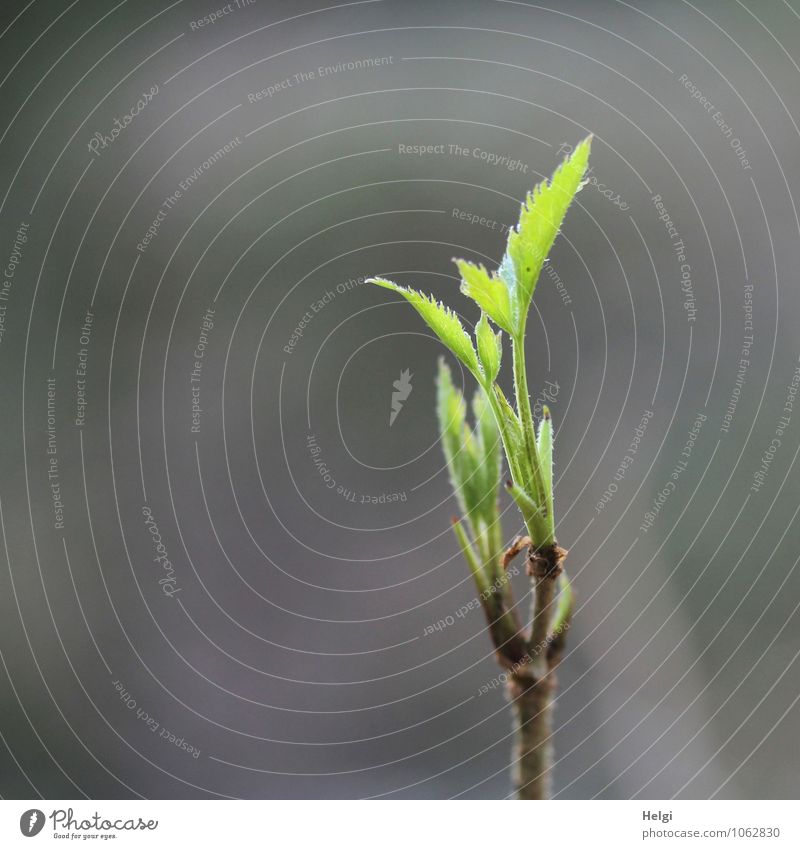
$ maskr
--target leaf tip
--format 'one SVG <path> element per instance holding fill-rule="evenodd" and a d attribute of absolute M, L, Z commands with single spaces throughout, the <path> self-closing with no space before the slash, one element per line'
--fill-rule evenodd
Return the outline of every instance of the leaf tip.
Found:
<path fill-rule="evenodd" d="M 398 290 L 401 288 L 397 284 L 384 278 L 378 277 L 370 277 L 364 282 L 376 285 L 385 288 L 394 290 Z"/>

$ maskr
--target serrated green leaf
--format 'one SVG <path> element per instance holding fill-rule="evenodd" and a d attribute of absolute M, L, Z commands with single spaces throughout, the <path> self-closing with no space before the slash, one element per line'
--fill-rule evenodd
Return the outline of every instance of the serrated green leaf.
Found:
<path fill-rule="evenodd" d="M 476 351 L 458 316 L 450 309 L 437 301 L 432 297 L 382 278 L 371 278 L 369 282 L 397 292 L 407 299 L 439 338 L 480 381 L 481 377 Z"/>
<path fill-rule="evenodd" d="M 501 265 L 501 274 L 512 289 L 512 306 L 517 329 L 524 327 L 524 323 L 541 269 L 551 249 L 570 204 L 581 185 L 587 166 L 591 143 L 591 136 L 576 146 L 575 150 L 562 162 L 549 181 L 544 180 L 528 193 L 522 206 L 519 222 L 509 233 L 506 255 Z M 513 267 L 513 274 L 508 272 Z"/>
<path fill-rule="evenodd" d="M 498 413 L 502 416 L 507 442 L 507 455 L 509 463 L 515 478 L 521 478 L 528 481 L 527 473 L 521 473 L 521 469 L 527 469 L 527 456 L 524 433 L 520 421 L 500 387 L 496 383 L 493 387 L 494 395 L 498 403 Z"/>
<path fill-rule="evenodd" d="M 457 453 L 460 447 L 461 434 L 466 420 L 466 406 L 462 394 L 455 389 L 453 384 L 450 370 L 443 357 L 439 359 L 439 371 L 437 381 L 437 411 L 439 423 L 439 429 L 446 460 L 450 464 L 453 456 Z"/>
<path fill-rule="evenodd" d="M 453 385 L 450 369 L 441 358 L 437 383 L 437 408 L 441 440 L 452 488 L 462 513 L 470 524 L 476 543 L 484 542 L 481 536 L 486 527 L 492 527 L 498 494 L 498 483 L 488 474 L 483 436 L 479 428 L 473 433 L 466 419 L 466 404 L 461 392 Z M 498 460 L 493 455 L 490 461 L 496 464 Z"/>
<path fill-rule="evenodd" d="M 511 304 L 509 288 L 504 280 L 495 274 L 490 274 L 483 265 L 477 265 L 461 259 L 454 259 L 462 279 L 461 292 L 477 303 L 496 325 L 510 334 L 513 328 Z"/>
<path fill-rule="evenodd" d="M 485 313 L 482 313 L 475 332 L 478 354 L 485 378 L 489 384 L 494 383 L 500 369 L 502 354 L 502 342 L 500 333 L 495 334 L 490 325 Z"/>
<path fill-rule="evenodd" d="M 469 555 L 474 562 L 480 554 L 485 576 L 496 563 L 502 541 L 497 505 L 500 457 L 496 433 L 500 435 L 512 478 L 511 493 L 523 513 L 530 537 L 537 546 L 554 543 L 553 498 L 553 429 L 548 413 L 538 429 L 534 427 L 524 353 L 525 324 L 536 283 L 574 195 L 580 189 L 588 161 L 591 138 L 585 139 L 558 168 L 551 180 L 540 183 L 526 196 L 516 228 L 509 233 L 507 249 L 497 272 L 462 260 L 456 260 L 462 279 L 462 291 L 481 307 L 482 315 L 475 332 L 475 345 L 455 313 L 429 296 L 384 279 L 371 281 L 400 294 L 412 304 L 436 335 L 473 374 L 485 392 L 474 399 L 475 432 L 469 428 L 463 394 L 454 387 L 446 365 L 440 369 L 438 404 L 442 442 L 453 488 L 466 521 L 457 533 L 469 542 Z M 500 333 L 496 335 L 489 321 L 511 336 L 516 411 L 496 383 L 501 361 Z M 464 527 L 472 529 L 472 542 L 467 538 Z"/>
<path fill-rule="evenodd" d="M 452 487 L 462 513 L 467 514 L 470 508 L 465 497 L 465 486 L 469 486 L 469 480 L 476 470 L 473 461 L 474 449 L 470 451 L 472 437 L 466 422 L 466 404 L 461 393 L 453 385 L 450 370 L 442 357 L 439 362 L 439 372 L 437 382 L 437 408 L 440 436 Z"/>

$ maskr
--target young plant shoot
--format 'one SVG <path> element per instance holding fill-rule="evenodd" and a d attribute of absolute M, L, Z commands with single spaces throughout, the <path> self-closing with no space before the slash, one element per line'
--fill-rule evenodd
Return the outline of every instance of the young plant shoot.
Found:
<path fill-rule="evenodd" d="M 555 670 L 561 656 L 572 610 L 572 593 L 562 564 L 567 552 L 556 542 L 553 491 L 553 428 L 549 408 L 543 407 L 537 429 L 531 407 L 524 346 L 527 320 L 538 277 L 560 229 L 570 203 L 583 184 L 592 137 L 581 142 L 552 175 L 529 192 L 522 205 L 518 224 L 509 233 L 506 251 L 496 272 L 462 259 L 455 260 L 462 280 L 460 290 L 481 309 L 472 340 L 455 312 L 428 295 L 377 277 L 372 282 L 400 294 L 416 309 L 435 334 L 474 377 L 478 385 L 472 402 L 473 428 L 467 423 L 467 406 L 442 358 L 439 365 L 437 407 L 442 444 L 452 486 L 463 518 L 453 520 L 454 533 L 477 587 L 514 714 L 512 766 L 515 793 L 518 799 L 544 799 L 550 796 L 552 765 L 552 711 L 556 685 Z M 516 537 L 506 549 L 500 521 L 501 444 L 511 476 L 505 485 L 520 511 L 528 534 Z M 526 570 L 532 581 L 530 623 L 520 623 L 507 569 L 514 557 L 526 551 Z M 498 384 L 506 335 L 510 339 L 514 394 L 513 405 Z"/>

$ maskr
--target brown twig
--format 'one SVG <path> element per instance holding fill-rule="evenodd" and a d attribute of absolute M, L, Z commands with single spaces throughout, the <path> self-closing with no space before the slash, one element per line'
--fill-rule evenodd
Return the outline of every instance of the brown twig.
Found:
<path fill-rule="evenodd" d="M 548 799 L 550 794 L 553 754 L 552 731 L 552 716 L 556 682 L 555 669 L 563 652 L 566 628 L 562 626 L 557 633 L 551 632 L 552 608 L 563 561 L 567 552 L 555 544 L 546 548 L 532 549 L 528 538 L 517 537 L 503 556 L 503 565 L 506 569 L 511 560 L 527 545 L 528 549 L 527 571 L 532 580 L 533 606 L 531 632 L 527 640 L 524 661 L 515 665 L 511 670 L 507 683 L 507 694 L 514 713 L 514 746 L 512 762 L 513 780 L 517 798 L 528 800 Z"/>

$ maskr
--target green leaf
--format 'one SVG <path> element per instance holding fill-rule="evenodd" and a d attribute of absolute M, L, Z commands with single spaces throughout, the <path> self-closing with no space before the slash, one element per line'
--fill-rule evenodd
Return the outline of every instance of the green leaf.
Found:
<path fill-rule="evenodd" d="M 498 412 L 502 417 L 507 443 L 507 456 L 510 468 L 515 479 L 528 482 L 532 473 L 530 467 L 530 461 L 526 450 L 524 432 L 520 421 L 500 387 L 496 383 L 493 387 L 494 395 L 498 403 Z"/>
<path fill-rule="evenodd" d="M 479 388 L 474 394 L 472 404 L 476 425 L 476 432 L 483 459 L 483 487 L 485 492 L 493 494 L 486 502 L 485 517 L 489 532 L 489 556 L 491 569 L 499 568 L 499 555 L 503 548 L 503 535 L 499 509 L 499 498 L 501 482 L 502 458 L 503 445 L 497 420 L 489 398 L 483 389 Z"/>
<path fill-rule="evenodd" d="M 440 339 L 480 381 L 481 374 L 475 349 L 458 316 L 450 309 L 435 301 L 433 297 L 399 285 L 382 278 L 371 278 L 369 282 L 397 292 L 406 298 Z"/>
<path fill-rule="evenodd" d="M 522 513 L 524 521 L 528 527 L 546 533 L 544 511 L 526 491 L 512 481 L 507 481 L 506 486 L 517 505 Z"/>
<path fill-rule="evenodd" d="M 574 602 L 574 594 L 565 570 L 562 570 L 558 577 L 559 595 L 558 603 L 551 627 L 551 632 L 557 635 L 561 633 L 564 629 L 569 627 L 572 617 Z"/>
<path fill-rule="evenodd" d="M 547 500 L 547 514 L 550 519 L 553 515 L 553 432 L 551 415 L 548 407 L 543 405 L 542 413 L 543 417 L 539 425 L 537 444 L 538 453 Z"/>
<path fill-rule="evenodd" d="M 492 525 L 497 496 L 498 484 L 487 488 L 486 456 L 482 433 L 473 434 L 466 419 L 466 406 L 462 393 L 453 385 L 449 366 L 440 358 L 437 386 L 437 408 L 441 440 L 452 487 L 461 511 L 470 523 L 474 538 L 478 541 L 484 528 Z"/>
<path fill-rule="evenodd" d="M 462 278 L 461 291 L 478 304 L 481 308 L 494 322 L 500 328 L 511 334 L 513 329 L 512 314 L 509 289 L 505 281 L 495 274 L 490 274 L 483 265 L 476 265 L 461 259 L 454 259 Z"/>
<path fill-rule="evenodd" d="M 437 381 L 437 409 L 440 433 L 447 463 L 452 463 L 452 458 L 459 450 L 462 430 L 466 420 L 466 406 L 462 395 L 453 386 L 451 372 L 443 357 L 439 358 L 439 371 Z"/>
<path fill-rule="evenodd" d="M 497 504 L 501 480 L 501 440 L 497 424 L 486 394 L 482 389 L 478 389 L 473 396 L 472 406 L 476 426 L 475 430 L 481 458 L 482 488 L 487 494 L 486 507 L 484 514 L 486 524 L 491 527 L 497 516 Z"/>
<path fill-rule="evenodd" d="M 495 334 L 490 325 L 485 313 L 482 313 L 476 328 L 476 338 L 478 354 L 487 384 L 493 384 L 499 372 L 502 355 L 502 342 L 500 333 Z"/>
<path fill-rule="evenodd" d="M 482 569 L 467 535 L 460 521 L 456 517 L 452 521 L 453 531 L 472 574 L 476 584 L 479 593 L 484 593 L 488 592 L 488 585 Z"/>
<path fill-rule="evenodd" d="M 511 493 L 523 513 L 530 537 L 539 546 L 554 543 L 553 496 L 553 430 L 548 411 L 538 429 L 534 427 L 525 363 L 524 340 L 527 315 L 540 272 L 562 225 L 567 210 L 585 176 L 592 137 L 580 143 L 552 175 L 527 194 L 517 226 L 509 233 L 507 248 L 497 273 L 464 260 L 456 260 L 462 280 L 461 290 L 481 307 L 481 318 L 475 329 L 475 345 L 456 314 L 430 296 L 381 278 L 370 280 L 405 297 L 449 350 L 471 371 L 484 391 L 473 402 L 476 424 L 474 433 L 469 427 L 463 395 L 452 384 L 449 368 L 440 366 L 438 407 L 441 436 L 451 482 L 473 536 L 470 543 L 462 527 L 456 532 L 468 540 L 473 561 L 479 554 L 485 570 L 502 543 L 497 502 L 500 456 L 496 434 L 500 435 L 512 478 Z M 496 382 L 502 359 L 501 333 L 496 333 L 490 322 L 511 335 L 516 412 Z"/>
<path fill-rule="evenodd" d="M 474 455 L 473 439 L 466 422 L 466 405 L 462 395 L 453 385 L 450 369 L 445 363 L 444 358 L 440 358 L 437 385 L 437 408 L 440 436 L 452 487 L 462 513 L 466 514 L 470 511 L 465 499 L 464 488 L 475 469 L 471 460 Z"/>
<path fill-rule="evenodd" d="M 461 391 L 453 385 L 451 373 L 444 359 L 440 357 L 437 384 L 437 408 L 441 438 L 451 484 L 461 512 L 470 528 L 473 543 L 478 552 L 480 563 L 487 575 L 495 575 L 502 549 L 502 531 L 499 513 L 499 500 L 501 461 L 501 446 L 498 428 L 493 412 L 484 391 L 479 387 L 473 398 L 472 406 L 476 428 L 471 432 L 466 417 L 466 405 Z"/>
<path fill-rule="evenodd" d="M 569 205 L 580 188 L 587 167 L 592 137 L 590 136 L 576 146 L 575 150 L 558 167 L 550 181 L 544 180 L 528 193 L 522 206 L 519 222 L 509 233 L 506 255 L 501 264 L 500 272 L 512 291 L 512 306 L 517 333 L 524 327 L 526 317 L 540 272 L 559 231 Z"/>

